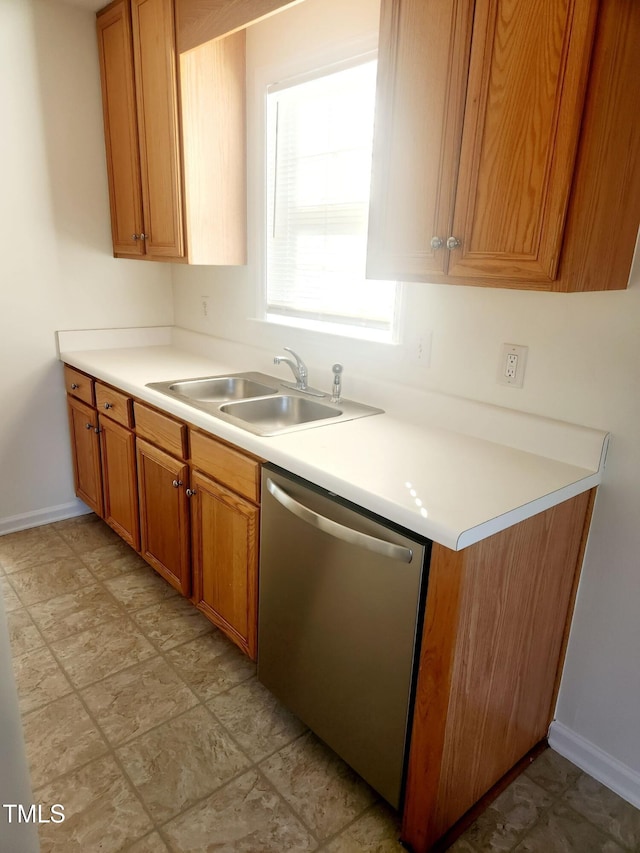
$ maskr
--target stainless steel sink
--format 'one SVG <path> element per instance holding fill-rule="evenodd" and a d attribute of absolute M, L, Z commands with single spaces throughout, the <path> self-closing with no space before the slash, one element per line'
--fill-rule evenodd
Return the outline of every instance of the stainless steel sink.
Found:
<path fill-rule="evenodd" d="M 332 404 L 330 394 L 310 397 L 302 391 L 292 390 L 275 377 L 255 372 L 240 373 L 148 383 L 147 387 L 173 398 L 222 420 L 260 436 L 270 436 L 345 421 L 379 413 L 383 410 L 345 399 Z"/>
<path fill-rule="evenodd" d="M 169 390 L 175 393 L 197 401 L 216 401 L 237 400 L 249 398 L 254 398 L 276 393 L 278 389 L 239 375 L 226 376 L 186 380 L 169 384 Z"/>
<path fill-rule="evenodd" d="M 272 397 L 231 403 L 220 406 L 221 412 L 234 417 L 249 424 L 263 435 L 272 434 L 297 425 L 339 417 L 343 412 L 338 406 L 329 406 L 301 396 L 294 396 L 289 394 Z"/>

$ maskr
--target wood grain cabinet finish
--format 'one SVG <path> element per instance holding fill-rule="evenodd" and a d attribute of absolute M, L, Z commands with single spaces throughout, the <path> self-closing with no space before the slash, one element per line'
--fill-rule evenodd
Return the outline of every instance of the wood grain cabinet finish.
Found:
<path fill-rule="evenodd" d="M 186 493 L 189 473 L 188 465 L 143 440 L 136 439 L 140 519 L 141 555 L 160 575 L 185 596 L 189 596 L 191 591 L 190 539 L 188 497 Z"/>
<path fill-rule="evenodd" d="M 457 553 L 434 544 L 431 559 L 403 817 L 402 838 L 415 853 L 425 853 L 546 736 L 552 719 L 594 497 L 594 491 L 582 494 Z"/>
<path fill-rule="evenodd" d="M 583 228 L 607 215 L 596 206 L 612 178 L 617 186 L 618 157 L 613 156 L 595 122 L 582 126 L 583 106 L 605 96 L 590 64 L 595 32 L 596 52 L 613 48 L 621 60 L 611 71 L 617 98 L 623 102 L 639 63 L 621 49 L 623 39 L 631 43 L 638 25 L 625 31 L 610 25 L 617 15 L 638 18 L 625 0 L 541 0 L 532 4 L 512 0 L 382 0 L 378 89 L 367 274 L 375 277 L 548 290 L 602 289 L 626 286 L 630 264 L 628 248 L 616 281 L 572 276 L 569 268 L 558 272 L 563 250 L 574 251 L 565 241 L 571 196 L 582 198 Z M 597 107 L 607 114 L 611 136 L 638 137 L 640 122 L 635 111 L 610 111 L 600 99 Z M 590 146 L 597 150 L 598 169 L 575 177 L 576 156 Z M 631 217 L 631 247 L 636 239 L 640 202 L 627 200 L 623 211 Z M 639 171 L 634 161 L 627 173 L 637 184 Z M 621 214 L 620 205 L 613 199 L 609 210 Z"/>
<path fill-rule="evenodd" d="M 68 394 L 81 400 L 93 407 L 95 401 L 94 384 L 94 380 L 85 374 L 66 365 L 64 367 L 64 375 L 65 387 Z"/>
<path fill-rule="evenodd" d="M 103 492 L 98 418 L 96 410 L 71 395 L 67 395 L 70 435 L 75 492 L 98 516 L 103 517 Z"/>
<path fill-rule="evenodd" d="M 135 434 L 117 422 L 99 412 L 98 416 L 104 498 L 104 520 L 132 547 L 138 551 L 140 546 Z"/>
<path fill-rule="evenodd" d="M 251 658 L 255 660 L 257 653 L 258 558 L 259 508 L 232 491 L 196 471 L 192 476 L 192 487 L 195 493 L 191 503 L 192 513 L 194 583 L 194 600 L 197 607 Z"/>
<path fill-rule="evenodd" d="M 176 49 L 173 0 L 116 0 L 97 14 L 98 37 L 114 254 L 118 256 L 208 264 L 245 264 L 246 254 L 245 61 L 243 32 L 198 49 L 184 57 L 180 76 Z"/>

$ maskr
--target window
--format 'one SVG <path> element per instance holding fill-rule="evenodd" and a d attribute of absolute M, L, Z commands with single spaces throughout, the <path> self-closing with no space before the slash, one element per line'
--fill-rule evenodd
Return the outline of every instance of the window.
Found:
<path fill-rule="evenodd" d="M 365 280 L 365 265 L 377 62 L 370 60 L 272 86 L 267 91 L 267 158 L 266 319 L 390 342 L 393 337 L 397 296 L 397 283 Z"/>

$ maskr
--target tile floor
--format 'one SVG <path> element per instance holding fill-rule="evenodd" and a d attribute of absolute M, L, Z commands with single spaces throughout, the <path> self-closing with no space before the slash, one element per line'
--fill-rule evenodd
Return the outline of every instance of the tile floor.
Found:
<path fill-rule="evenodd" d="M 255 666 L 94 516 L 84 517 L 0 537 L 0 580 L 8 618 L 35 803 L 65 805 L 65 822 L 41 826 L 41 851 L 160 853 L 251 853 L 319 851 L 326 853 L 388 853 L 399 851 L 397 817 L 352 771 L 274 700 L 255 678 Z M 451 849 L 460 853 L 515 850 L 519 853 L 617 853 L 640 850 L 640 813 L 549 749 L 489 807 Z"/>

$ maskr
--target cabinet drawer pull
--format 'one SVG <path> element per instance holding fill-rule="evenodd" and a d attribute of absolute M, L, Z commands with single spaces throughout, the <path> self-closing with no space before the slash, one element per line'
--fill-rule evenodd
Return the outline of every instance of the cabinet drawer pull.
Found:
<path fill-rule="evenodd" d="M 461 241 L 457 238 L 452 236 L 447 239 L 446 246 L 450 250 L 458 249 L 461 245 Z"/>
<path fill-rule="evenodd" d="M 113 404 L 108 402 L 105 402 L 104 405 L 104 409 L 107 410 L 113 408 Z"/>
<path fill-rule="evenodd" d="M 175 488 L 177 488 L 183 485 L 183 481 L 175 479 L 172 482 L 172 486 Z"/>
<path fill-rule="evenodd" d="M 79 386 L 76 382 L 70 384 L 72 385 L 70 386 L 72 390 L 76 390 L 80 387 Z"/>
<path fill-rule="evenodd" d="M 186 494 L 188 497 L 192 497 L 196 495 L 197 493 L 195 489 L 187 488 L 186 490 Z"/>

